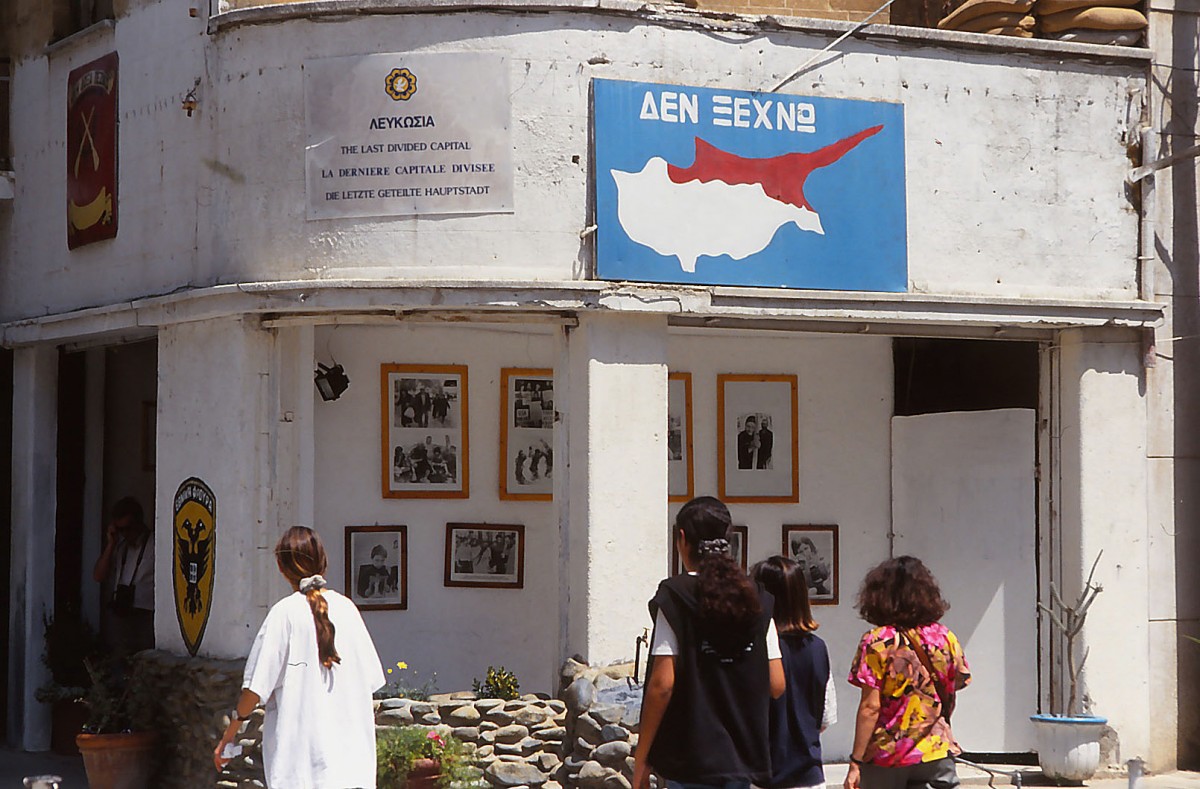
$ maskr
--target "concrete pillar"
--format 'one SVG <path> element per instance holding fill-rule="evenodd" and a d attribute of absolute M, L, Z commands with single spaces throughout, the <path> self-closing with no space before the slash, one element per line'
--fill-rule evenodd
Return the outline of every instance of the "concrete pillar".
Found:
<path fill-rule="evenodd" d="M 1140 337 L 1133 331 L 1086 332 L 1074 330 L 1062 333 L 1060 352 L 1061 418 L 1058 431 L 1061 466 L 1059 551 L 1052 572 L 1068 602 L 1076 596 L 1099 551 L 1105 551 L 1094 577 L 1105 589 L 1090 608 L 1082 639 L 1089 653 L 1080 689 L 1092 699 L 1092 713 L 1107 718 L 1118 737 L 1118 750 L 1108 755 L 1113 762 L 1150 755 L 1150 600 L 1148 519 L 1147 515 L 1146 404 Z"/>
<path fill-rule="evenodd" d="M 580 315 L 578 327 L 568 331 L 556 389 L 565 389 L 569 478 L 557 492 L 559 502 L 566 501 L 564 535 L 566 607 L 566 655 L 579 654 L 595 665 L 633 657 L 636 637 L 651 624 L 645 605 L 666 573 L 669 553 L 666 539 L 667 497 L 666 434 L 667 416 L 667 320 L 665 315 L 628 315 L 599 313 Z"/>
<path fill-rule="evenodd" d="M 278 576 L 273 556 L 275 525 L 272 521 L 270 447 L 277 417 L 272 402 L 273 336 L 253 319 L 227 318 L 164 327 L 159 334 L 159 401 L 156 528 L 156 634 L 158 646 L 180 654 L 187 654 L 176 615 L 172 558 L 173 498 L 182 481 L 193 476 L 205 482 L 215 494 L 217 531 L 214 593 L 210 615 L 198 654 L 221 658 L 245 657 L 269 604 L 280 597 L 285 586 Z"/>
<path fill-rule="evenodd" d="M 50 707 L 35 701 L 35 691 L 50 678 L 43 661 L 43 616 L 53 614 L 54 594 L 58 351 L 53 345 L 17 349 L 14 360 L 12 464 L 12 531 L 10 587 L 8 730 L 11 742 L 28 751 L 48 750 L 50 740 Z"/>

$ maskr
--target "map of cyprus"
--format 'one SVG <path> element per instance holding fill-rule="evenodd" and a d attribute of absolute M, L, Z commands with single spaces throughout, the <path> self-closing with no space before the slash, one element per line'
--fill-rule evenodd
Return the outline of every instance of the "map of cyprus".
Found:
<path fill-rule="evenodd" d="M 695 155 L 691 166 L 681 167 L 656 156 L 649 159 L 638 173 L 610 169 L 617 188 L 617 219 L 628 238 L 663 255 L 676 257 L 683 272 L 695 272 L 699 256 L 726 256 L 740 261 L 767 248 L 779 230 L 790 223 L 803 231 L 824 235 L 820 214 L 804 195 L 805 182 L 814 170 L 834 165 L 865 140 L 883 131 L 883 125 L 872 126 L 812 152 L 795 152 L 766 158 L 747 158 L 723 150 L 695 136 Z"/>

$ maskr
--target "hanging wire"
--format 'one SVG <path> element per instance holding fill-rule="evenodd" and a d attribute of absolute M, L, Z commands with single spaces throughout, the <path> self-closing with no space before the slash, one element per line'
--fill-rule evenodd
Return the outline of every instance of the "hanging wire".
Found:
<path fill-rule="evenodd" d="M 896 0 L 888 0 L 854 27 L 847 31 L 813 56 L 801 66 L 796 69 L 766 92 L 774 93 L 808 69 L 811 65 L 847 38 L 867 27 L 872 19 L 892 4 Z"/>

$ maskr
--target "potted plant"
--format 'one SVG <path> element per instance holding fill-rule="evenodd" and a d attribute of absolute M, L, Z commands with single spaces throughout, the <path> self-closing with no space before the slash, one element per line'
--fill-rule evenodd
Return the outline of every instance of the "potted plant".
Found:
<path fill-rule="evenodd" d="M 50 671 L 51 679 L 37 690 L 35 695 L 38 701 L 51 704 L 51 750 L 57 754 L 72 755 L 79 753 L 74 739 L 87 720 L 88 713 L 84 700 L 90 681 L 84 660 L 95 659 L 100 652 L 100 641 L 98 635 L 74 609 L 64 608 L 54 616 L 43 617 L 45 646 L 42 660 Z"/>
<path fill-rule="evenodd" d="M 76 741 L 84 763 L 90 789 L 148 789 L 154 776 L 158 734 L 149 729 L 146 713 L 151 704 L 141 665 L 135 666 L 131 672 L 124 674 L 89 659 L 85 662 L 91 683 L 84 700 L 88 710 L 88 719 L 83 732 L 77 735 Z"/>
<path fill-rule="evenodd" d="M 377 735 L 377 789 L 446 789 L 479 786 L 481 772 L 474 766 L 471 748 L 447 733 L 416 726 L 380 729 Z"/>
<path fill-rule="evenodd" d="M 1070 605 L 1065 603 L 1054 584 L 1050 583 L 1051 607 L 1039 602 L 1038 606 L 1047 614 L 1051 623 L 1065 638 L 1069 694 L 1064 715 L 1060 713 L 1056 704 L 1052 704 L 1053 714 L 1031 715 L 1037 735 L 1039 762 L 1044 775 L 1058 782 L 1081 782 L 1092 777 L 1099 766 L 1101 737 L 1107 723 L 1107 719 L 1088 714 L 1079 692 L 1079 679 L 1088 656 L 1088 649 L 1079 656 L 1077 641 L 1085 623 L 1088 611 L 1097 596 L 1104 588 L 1093 580 L 1103 551 L 1098 555 L 1076 600 Z"/>

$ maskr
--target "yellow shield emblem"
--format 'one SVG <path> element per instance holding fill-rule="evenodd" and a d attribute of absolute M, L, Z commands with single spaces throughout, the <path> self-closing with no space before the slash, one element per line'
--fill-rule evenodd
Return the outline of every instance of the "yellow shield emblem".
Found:
<path fill-rule="evenodd" d="M 216 504 L 214 494 L 204 482 L 196 478 L 189 478 L 182 483 L 174 496 L 173 545 L 173 584 L 177 618 L 182 636 L 190 654 L 196 656 L 209 618 L 213 596 L 216 541 Z"/>

